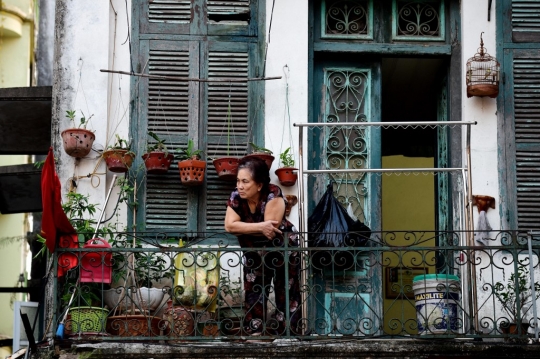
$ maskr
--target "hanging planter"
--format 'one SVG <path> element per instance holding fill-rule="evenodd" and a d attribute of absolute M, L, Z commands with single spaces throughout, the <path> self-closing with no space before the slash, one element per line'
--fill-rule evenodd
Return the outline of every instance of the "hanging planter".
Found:
<path fill-rule="evenodd" d="M 131 146 L 131 142 L 129 142 L 124 139 L 120 138 L 118 134 L 116 134 L 116 141 L 114 145 L 109 149 L 103 152 L 103 157 L 105 160 L 108 170 L 112 172 L 119 173 L 124 173 L 128 171 L 132 164 L 135 156 L 135 154 L 130 150 Z"/>
<path fill-rule="evenodd" d="M 87 156 L 90 152 L 95 139 L 94 133 L 86 129 L 87 121 L 83 113 L 83 117 L 81 117 L 79 127 L 70 128 L 63 131 L 61 135 L 65 152 L 70 156 L 78 158 Z M 66 116 L 75 126 L 75 110 L 68 110 Z"/>
<path fill-rule="evenodd" d="M 173 154 L 169 153 L 165 144 L 165 140 L 161 139 L 158 135 L 151 131 L 148 131 L 148 135 L 156 141 L 156 143 L 147 143 L 147 152 L 142 156 L 146 168 L 148 173 L 153 174 L 163 174 L 167 173 L 174 158 Z"/>
<path fill-rule="evenodd" d="M 481 32 L 481 38 L 480 47 L 474 57 L 470 58 L 467 62 L 466 67 L 467 98 L 472 96 L 496 98 L 499 92 L 499 83 L 500 65 L 496 59 L 494 58 L 485 51 L 484 45 Z"/>
<path fill-rule="evenodd" d="M 154 151 L 145 154 L 142 156 L 146 168 L 148 173 L 153 174 L 163 174 L 167 173 L 174 158 L 173 154 L 168 153 L 160 151 Z"/>
<path fill-rule="evenodd" d="M 180 150 L 177 156 L 182 161 L 178 162 L 179 171 L 182 184 L 189 186 L 196 186 L 201 185 L 204 181 L 204 177 L 206 169 L 206 161 L 200 160 L 200 156 L 203 152 L 202 150 L 194 149 L 194 142 L 189 138 L 187 148 Z"/>
<path fill-rule="evenodd" d="M 204 182 L 204 178 L 206 167 L 206 161 L 198 160 L 196 155 L 191 159 L 178 162 L 178 166 L 181 180 L 182 184 L 189 186 L 196 186 L 200 185 Z"/>
<path fill-rule="evenodd" d="M 111 149 L 103 152 L 103 156 L 106 162 L 107 167 L 109 171 L 117 173 L 124 173 L 128 171 L 132 164 L 135 156 L 135 154 L 125 149 Z"/>
<path fill-rule="evenodd" d="M 295 163 L 292 153 L 290 153 L 290 147 L 280 154 L 280 160 L 283 166 L 283 167 L 278 168 L 275 172 L 279 180 L 281 185 L 286 186 L 292 186 L 296 183 L 297 179 L 297 174 L 296 172 L 298 169 L 294 167 Z"/>
<path fill-rule="evenodd" d="M 256 157 L 261 159 L 266 162 L 267 166 L 270 171 L 273 162 L 275 158 L 272 154 L 272 151 L 263 147 L 257 145 L 253 143 L 250 143 L 253 149 L 253 153 L 246 155 L 244 158 Z"/>
<path fill-rule="evenodd" d="M 281 167 L 276 170 L 275 173 L 281 185 L 289 187 L 294 185 L 296 183 L 297 179 L 297 175 L 296 171 L 298 170 L 297 168 L 289 167 Z"/>
<path fill-rule="evenodd" d="M 78 158 L 85 157 L 90 153 L 95 137 L 94 133 L 90 131 L 85 129 L 75 128 L 71 128 L 63 131 L 61 135 L 65 152 L 70 156 Z"/>
<path fill-rule="evenodd" d="M 239 159 L 234 157 L 224 157 L 213 160 L 213 165 L 214 165 L 219 178 L 226 181 L 232 181 L 236 180 L 237 176 Z"/>

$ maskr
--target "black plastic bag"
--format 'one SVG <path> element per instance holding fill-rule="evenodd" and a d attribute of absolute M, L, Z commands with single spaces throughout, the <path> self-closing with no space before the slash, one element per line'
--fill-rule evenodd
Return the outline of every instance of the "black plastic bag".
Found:
<path fill-rule="evenodd" d="M 358 220 L 353 220 L 349 215 L 346 210 L 333 195 L 333 185 L 331 182 L 327 187 L 326 191 L 314 210 L 312 214 L 308 219 L 308 229 L 309 233 L 308 242 L 308 247 L 334 247 L 338 248 L 353 247 L 360 247 L 365 246 L 371 234 L 371 229 L 367 226 Z M 339 269 L 347 269 L 352 268 L 357 259 L 354 250 L 328 251 L 313 251 L 312 262 L 315 268 L 321 268 L 333 265 Z"/>

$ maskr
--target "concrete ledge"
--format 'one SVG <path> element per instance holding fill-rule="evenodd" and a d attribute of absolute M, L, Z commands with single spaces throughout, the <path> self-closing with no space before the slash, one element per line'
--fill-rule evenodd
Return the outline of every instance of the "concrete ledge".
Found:
<path fill-rule="evenodd" d="M 150 358 L 154 359 L 167 358 L 306 358 L 412 358 L 510 358 L 540 358 L 540 344 L 523 344 L 498 342 L 490 343 L 472 341 L 446 340 L 402 340 L 398 339 L 378 340 L 356 340 L 352 339 L 348 341 L 343 340 L 338 342 L 330 340 L 304 342 L 293 340 L 282 340 L 266 343 L 231 343 L 221 342 L 207 343 L 185 342 L 174 344 L 117 343 L 73 344 L 70 349 L 57 351 L 55 357 L 62 359 L 93 359 Z M 42 352 L 39 358 L 51 358 L 51 353 Z"/>

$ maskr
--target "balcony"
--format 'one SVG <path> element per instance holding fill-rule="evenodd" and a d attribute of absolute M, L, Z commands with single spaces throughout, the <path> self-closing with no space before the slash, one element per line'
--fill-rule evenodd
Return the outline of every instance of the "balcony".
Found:
<path fill-rule="evenodd" d="M 188 234 L 115 233 L 110 240 L 111 248 L 98 241 L 91 247 L 76 249 L 57 249 L 54 268 L 62 275 L 55 284 L 53 328 L 64 329 L 56 343 L 64 345 L 99 341 L 105 343 L 130 342 L 172 345 L 180 343 L 267 343 L 289 340 L 306 345 L 321 343 L 395 339 L 429 339 L 430 343 L 462 343 L 468 340 L 514 345 L 537 341 L 538 315 L 533 304 L 540 294 L 539 286 L 530 286 L 532 273 L 540 283 L 538 254 L 540 249 L 539 238 L 512 231 L 491 232 L 487 246 L 462 246 L 470 232 L 373 232 L 366 246 L 351 248 L 277 247 L 253 248 L 243 251 L 223 233 Z M 270 279 L 274 270 L 278 274 L 276 284 Z M 310 234 L 304 233 L 299 235 L 309 243 Z M 62 323 L 67 306 L 70 311 Z M 249 291 L 246 302 L 246 287 Z"/>

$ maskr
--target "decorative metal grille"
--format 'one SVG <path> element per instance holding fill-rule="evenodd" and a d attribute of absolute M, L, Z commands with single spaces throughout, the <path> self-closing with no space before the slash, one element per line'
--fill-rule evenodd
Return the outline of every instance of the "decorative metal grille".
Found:
<path fill-rule="evenodd" d="M 369 116 L 370 71 L 361 69 L 327 69 L 325 73 L 326 95 L 326 102 L 325 122 L 366 122 Z M 355 169 L 368 168 L 369 159 L 368 140 L 369 129 L 361 128 L 346 128 L 340 127 L 330 128 L 325 137 L 326 169 Z M 339 201 L 348 207 L 350 203 L 355 214 L 363 223 L 369 223 L 369 217 L 366 213 L 365 205 L 368 194 L 368 176 L 364 173 L 352 173 L 345 176 L 332 176 L 332 180 L 336 183 L 335 194 Z"/>
<path fill-rule="evenodd" d="M 399 39 L 412 39 L 431 40 L 435 39 L 440 40 L 444 39 L 444 2 L 441 0 L 436 0 L 404 1 L 398 0 L 394 2 L 394 38 Z"/>
<path fill-rule="evenodd" d="M 371 1 L 366 0 L 362 1 L 345 0 L 333 1 L 328 0 L 323 6 L 324 26 L 324 35 L 335 37 L 346 36 L 346 37 L 355 36 L 363 36 L 370 35 L 371 13 Z"/>

